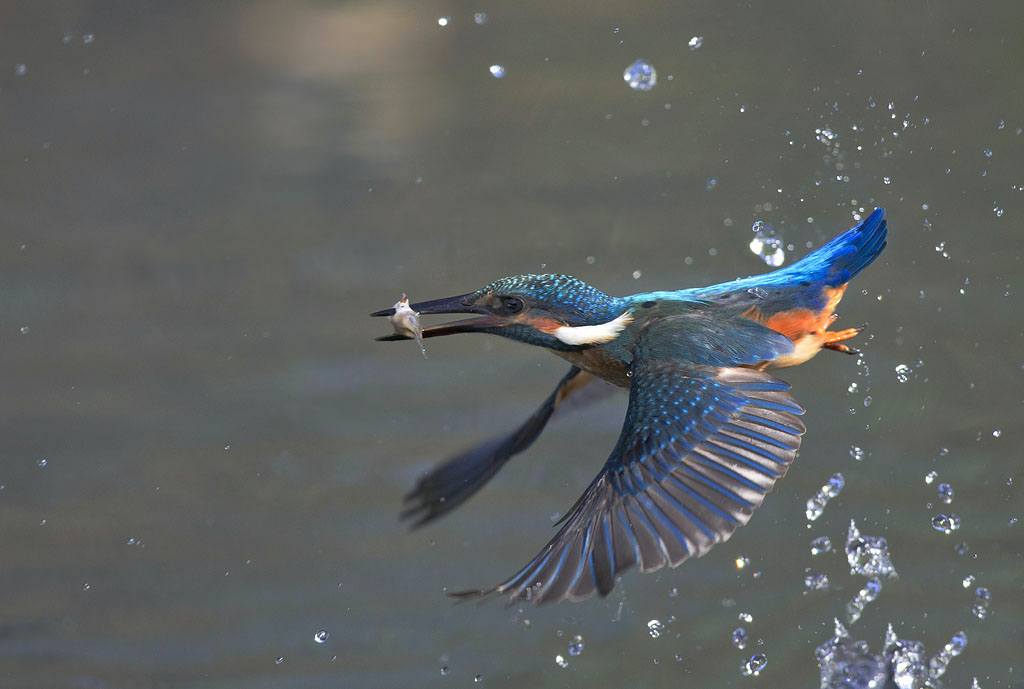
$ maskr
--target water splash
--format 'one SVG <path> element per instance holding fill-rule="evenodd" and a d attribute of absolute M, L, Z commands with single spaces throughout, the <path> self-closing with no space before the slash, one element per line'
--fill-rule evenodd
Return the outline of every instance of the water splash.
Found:
<path fill-rule="evenodd" d="M 657 619 L 652 619 L 647 624 L 648 631 L 652 639 L 653 638 L 659 638 L 666 628 L 663 623 Z"/>
<path fill-rule="evenodd" d="M 908 365 L 901 363 L 895 367 L 895 370 L 898 382 L 903 383 L 908 381 L 911 373 L 911 369 Z"/>
<path fill-rule="evenodd" d="M 953 513 L 948 515 L 940 513 L 932 517 L 931 524 L 934 529 L 948 535 L 960 528 L 961 522 L 959 516 Z"/>
<path fill-rule="evenodd" d="M 876 600 L 882 588 L 881 580 L 872 577 L 866 584 L 847 605 L 847 622 L 852 624 L 859 620 L 867 604 Z"/>
<path fill-rule="evenodd" d="M 883 687 L 901 689 L 942 689 L 938 679 L 945 671 L 950 659 L 961 653 L 966 644 L 966 637 L 960 631 L 932 661 L 927 661 L 924 645 L 919 641 L 898 639 L 890 623 L 887 628 L 882 654 L 872 654 L 866 641 L 852 641 L 847 631 L 840 622 L 835 620 L 836 630 L 833 637 L 817 647 L 815 653 L 820 672 L 820 688 L 825 689 L 879 689 Z"/>
<path fill-rule="evenodd" d="M 760 672 L 766 668 L 768 661 L 767 656 L 761 652 L 753 655 L 748 659 L 741 663 L 740 669 L 742 676 L 759 676 Z"/>
<path fill-rule="evenodd" d="M 827 552 L 831 552 L 833 547 L 830 538 L 826 536 L 822 536 L 815 539 L 811 542 L 810 547 L 811 554 L 815 556 Z"/>
<path fill-rule="evenodd" d="M 768 265 L 772 267 L 780 267 L 785 260 L 785 253 L 782 239 L 776 236 L 774 230 L 770 225 L 766 225 L 761 221 L 755 221 L 752 226 L 754 236 L 749 245 L 750 250 L 757 255 Z"/>
<path fill-rule="evenodd" d="M 945 644 L 944 648 L 935 656 L 929 662 L 929 674 L 931 678 L 936 679 L 942 676 L 946 671 L 948 665 L 951 660 L 962 653 L 967 644 L 967 638 L 964 632 L 960 631 L 954 635 L 949 643 Z"/>
<path fill-rule="evenodd" d="M 804 580 L 805 588 L 810 591 L 827 590 L 829 589 L 830 583 L 826 574 L 822 573 L 813 573 L 807 575 Z"/>
<path fill-rule="evenodd" d="M 862 536 L 856 526 L 855 521 L 851 519 L 845 549 L 851 574 L 872 577 L 881 577 L 896 578 L 898 574 L 892 562 L 887 543 L 884 537 L 870 536 Z"/>
<path fill-rule="evenodd" d="M 647 91 L 653 89 L 657 82 L 657 74 L 655 68 L 645 60 L 641 59 L 637 59 L 624 70 L 623 77 L 632 90 Z"/>
<path fill-rule="evenodd" d="M 806 508 L 806 517 L 808 521 L 815 521 L 822 515 L 825 507 L 831 499 L 837 497 L 843 489 L 845 482 L 841 473 L 836 473 L 818 490 L 814 496 L 807 501 Z"/>
<path fill-rule="evenodd" d="M 972 614 L 980 620 L 986 619 L 991 613 L 991 593 L 986 587 L 978 587 L 975 591 L 975 602 L 972 608 Z"/>

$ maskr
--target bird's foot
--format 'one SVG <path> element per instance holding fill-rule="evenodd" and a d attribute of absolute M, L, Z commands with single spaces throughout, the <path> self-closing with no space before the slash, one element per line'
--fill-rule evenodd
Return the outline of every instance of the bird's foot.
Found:
<path fill-rule="evenodd" d="M 823 335 L 822 347 L 828 349 L 839 352 L 852 355 L 859 355 L 861 351 L 840 343 L 844 341 L 853 338 L 866 328 L 866 324 L 859 327 L 832 332 L 826 331 Z"/>

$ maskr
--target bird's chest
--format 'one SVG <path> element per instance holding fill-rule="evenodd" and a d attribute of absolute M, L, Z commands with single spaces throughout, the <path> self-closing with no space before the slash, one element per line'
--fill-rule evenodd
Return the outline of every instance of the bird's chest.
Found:
<path fill-rule="evenodd" d="M 599 347 L 594 347 L 575 351 L 563 351 L 551 350 L 558 356 L 587 372 L 597 377 L 624 388 L 629 388 L 629 366 L 622 361 L 609 355 L 607 351 Z"/>

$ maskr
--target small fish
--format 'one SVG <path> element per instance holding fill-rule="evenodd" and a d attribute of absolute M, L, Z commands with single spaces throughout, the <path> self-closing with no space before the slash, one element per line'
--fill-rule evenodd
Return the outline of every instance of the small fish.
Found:
<path fill-rule="evenodd" d="M 419 321 L 419 313 L 415 312 L 409 305 L 409 300 L 403 292 L 403 298 L 394 304 L 394 314 L 389 316 L 389 320 L 396 334 L 416 340 L 419 345 L 424 358 L 428 358 L 423 343 L 421 334 L 422 330 Z"/>

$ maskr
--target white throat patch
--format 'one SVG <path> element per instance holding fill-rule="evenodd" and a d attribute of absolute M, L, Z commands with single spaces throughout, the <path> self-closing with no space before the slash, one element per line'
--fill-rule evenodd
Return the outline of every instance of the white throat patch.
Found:
<path fill-rule="evenodd" d="M 563 326 L 555 330 L 552 334 L 559 340 L 568 345 L 602 344 L 613 340 L 618 337 L 621 332 L 633 319 L 631 313 L 627 311 L 611 321 L 597 325 L 572 327 L 568 326 Z"/>

